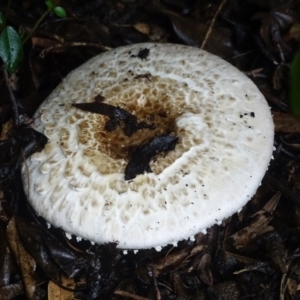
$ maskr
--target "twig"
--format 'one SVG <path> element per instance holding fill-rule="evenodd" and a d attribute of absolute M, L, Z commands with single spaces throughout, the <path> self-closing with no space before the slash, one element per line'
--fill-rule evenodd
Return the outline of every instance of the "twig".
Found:
<path fill-rule="evenodd" d="M 40 54 L 40 57 L 43 58 L 49 53 L 53 51 L 61 51 L 68 47 L 93 47 L 98 48 L 103 51 L 108 51 L 112 49 L 112 48 L 99 44 L 95 43 L 77 42 L 71 42 L 69 43 L 59 44 L 48 48 L 43 50 Z"/>
<path fill-rule="evenodd" d="M 150 300 L 149 298 L 145 298 L 131 293 L 124 291 L 120 290 L 116 290 L 115 292 L 114 290 L 114 294 L 124 297 L 128 297 L 136 300 Z"/>
<path fill-rule="evenodd" d="M 20 124 L 19 119 L 19 115 L 18 106 L 16 100 L 16 99 L 12 90 L 11 83 L 6 69 L 3 65 L 3 72 L 5 80 L 9 93 L 11 102 L 12 102 L 14 117 L 14 124 L 15 126 L 19 126 Z"/>
<path fill-rule="evenodd" d="M 31 37 L 35 32 L 38 27 L 41 23 L 47 16 L 49 14 L 52 12 L 52 8 L 48 8 L 44 13 L 38 20 L 35 24 L 34 26 L 29 33 L 24 39 L 22 42 L 24 44 L 26 43 L 28 39 L 32 38 Z M 53 7 L 55 7 L 58 3 L 60 1 L 53 1 Z"/>
<path fill-rule="evenodd" d="M 161 294 L 159 289 L 157 280 L 155 275 L 156 273 L 155 267 L 152 263 L 151 267 L 153 280 L 156 293 L 156 298 L 157 300 L 161 300 Z"/>
<path fill-rule="evenodd" d="M 287 274 L 283 274 L 281 279 L 280 286 L 280 295 L 279 299 L 282 300 L 284 300 L 285 297 L 284 297 L 286 289 L 287 283 Z"/>
<path fill-rule="evenodd" d="M 210 35 L 215 22 L 217 17 L 220 12 L 226 1 L 227 0 L 222 0 L 222 1 L 219 6 L 215 14 L 212 19 L 210 24 L 203 41 L 202 42 L 200 49 L 203 49 L 205 46 L 208 39 Z"/>
<path fill-rule="evenodd" d="M 280 57 L 283 63 L 287 62 L 285 60 L 285 59 L 282 49 L 281 45 L 278 43 L 277 42 L 277 47 L 279 51 Z"/>
<path fill-rule="evenodd" d="M 43 20 L 51 11 L 49 8 L 39 19 L 29 33 L 22 42 L 23 42 L 24 45 L 27 41 L 33 34 L 37 28 Z"/>
<path fill-rule="evenodd" d="M 249 51 L 235 55 L 232 57 L 230 58 L 233 59 L 245 56 L 246 55 L 250 54 L 254 52 L 254 50 L 251 50 Z"/>
<path fill-rule="evenodd" d="M 261 68 L 258 68 L 247 72 L 243 72 L 244 74 L 248 76 L 256 77 L 265 69 Z"/>

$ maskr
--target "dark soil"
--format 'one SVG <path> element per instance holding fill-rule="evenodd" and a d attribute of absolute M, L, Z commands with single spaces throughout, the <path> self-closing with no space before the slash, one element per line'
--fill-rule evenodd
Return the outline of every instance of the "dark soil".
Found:
<path fill-rule="evenodd" d="M 208 299 L 254 299 L 300 299 L 300 121 L 290 113 L 288 97 L 290 63 L 300 44 L 300 2 L 296 0 L 194 0 L 62 0 L 58 3 L 66 9 L 68 18 L 60 19 L 52 14 L 47 16 L 24 46 L 23 64 L 15 75 L 7 79 L 4 71 L 0 73 L 0 123 L 1 127 L 0 156 L 1 197 L 0 202 L 0 299 L 137 299 Z M 257 193 L 241 212 L 224 221 L 221 226 L 212 226 L 206 235 L 198 234 L 195 241 L 182 241 L 177 247 L 167 246 L 160 253 L 152 249 L 136 252 L 130 251 L 126 255 L 113 244 L 102 246 L 67 239 L 61 230 L 47 227 L 44 221 L 36 216 L 28 204 L 22 188 L 19 167 L 24 158 L 41 149 L 46 141 L 43 136 L 28 129 L 35 109 L 69 72 L 93 56 L 118 46 L 147 41 L 177 43 L 203 48 L 229 61 L 252 79 L 266 98 L 273 112 L 276 129 L 274 159 Z M 47 8 L 43 0 L 11 0 L 8 16 L 8 23 L 20 32 L 28 33 Z M 0 1 L 0 11 L 5 13 L 9 1 Z"/>

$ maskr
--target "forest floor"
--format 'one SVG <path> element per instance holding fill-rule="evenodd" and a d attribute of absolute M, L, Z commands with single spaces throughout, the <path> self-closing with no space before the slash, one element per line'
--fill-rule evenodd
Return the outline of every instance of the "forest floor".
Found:
<path fill-rule="evenodd" d="M 0 152 L 1 199 L 0 204 L 0 299 L 62 299 L 134 299 L 138 300 L 155 299 L 228 299 L 267 300 L 300 299 L 300 122 L 289 110 L 289 78 L 291 61 L 299 49 L 300 37 L 300 1 L 260 0 L 200 0 L 86 0 L 62 0 L 58 3 L 66 10 L 67 16 L 62 19 L 51 13 L 42 21 L 24 45 L 22 64 L 14 75 L 8 78 L 4 70 L 0 75 L 0 123 L 1 127 Z M 271 108 L 275 125 L 275 145 L 274 158 L 256 194 L 243 210 L 222 223 L 209 229 L 207 234 L 197 234 L 195 241 L 181 241 L 177 247 L 167 246 L 160 252 L 153 250 L 129 251 L 126 255 L 113 244 L 103 246 L 67 239 L 61 230 L 47 227 L 46 223 L 32 212 L 23 191 L 19 168 L 24 148 L 36 142 L 34 133 L 24 137 L 24 128 L 30 125 L 33 114 L 39 105 L 68 73 L 92 57 L 116 47 L 140 42 L 171 43 L 185 44 L 203 49 L 221 57 L 235 66 L 253 80 L 267 100 Z M 0 2 L 0 11 L 7 16 L 7 23 L 23 34 L 29 33 L 47 8 L 43 1 L 12 0 Z"/>

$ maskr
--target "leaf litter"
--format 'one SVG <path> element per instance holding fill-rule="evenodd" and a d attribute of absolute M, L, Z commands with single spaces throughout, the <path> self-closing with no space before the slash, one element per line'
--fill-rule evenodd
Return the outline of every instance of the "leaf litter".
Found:
<path fill-rule="evenodd" d="M 25 44 L 23 66 L 18 72 L 15 85 L 7 81 L 4 74 L 0 73 L 0 114 L 1 136 L 0 173 L 1 181 L 0 210 L 0 299 L 115 299 L 204 299 L 300 299 L 300 233 L 300 210 L 299 121 L 290 111 L 288 97 L 289 90 L 287 72 L 294 55 L 299 47 L 299 28 L 300 4 L 297 0 L 285 1 L 249 0 L 241 2 L 236 0 L 226 1 L 153 0 L 91 1 L 66 0 L 59 3 L 67 12 L 66 19 L 57 19 L 52 13 L 40 24 L 29 42 Z M 194 240 L 181 241 L 176 247 L 168 246 L 157 252 L 153 249 L 124 253 L 113 244 L 103 245 L 92 245 L 86 241 L 68 240 L 60 229 L 49 228 L 44 220 L 36 216 L 28 204 L 22 188 L 19 168 L 24 159 L 42 148 L 46 141 L 45 137 L 31 130 L 28 125 L 34 111 L 45 97 L 70 71 L 95 55 L 118 46 L 147 41 L 179 43 L 201 47 L 228 60 L 251 78 L 268 100 L 274 115 L 276 132 L 274 158 L 262 183 L 255 196 L 239 213 L 208 229 L 207 234 L 199 233 Z M 44 8 L 41 1 L 20 2 L 12 0 L 7 20 L 9 25 L 27 31 L 34 26 Z M 0 5 L 0 11 L 5 13 L 8 1 L 2 1 Z M 141 60 L 148 53 L 140 52 Z"/>

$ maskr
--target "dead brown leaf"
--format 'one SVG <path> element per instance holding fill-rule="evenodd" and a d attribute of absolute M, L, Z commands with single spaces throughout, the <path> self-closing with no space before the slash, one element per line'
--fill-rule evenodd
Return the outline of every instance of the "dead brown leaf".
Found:
<path fill-rule="evenodd" d="M 146 35 L 149 35 L 150 33 L 150 28 L 148 24 L 144 23 L 138 23 L 133 26 L 133 27 L 140 32 Z"/>
<path fill-rule="evenodd" d="M 47 38 L 33 37 L 32 40 L 32 45 L 35 46 L 43 48 L 47 48 L 52 47 L 59 44 L 60 43 L 59 41 Z"/>
<path fill-rule="evenodd" d="M 225 255 L 229 257 L 233 257 L 234 258 L 238 261 L 246 265 L 250 265 L 255 263 L 257 261 L 254 259 L 246 256 L 240 255 L 226 251 L 225 250 Z"/>
<path fill-rule="evenodd" d="M 73 298 L 73 292 L 65 289 L 61 287 L 56 284 L 51 280 L 50 279 L 48 286 L 48 300 L 72 300 Z M 62 281 L 62 286 L 72 289 L 74 289 L 75 285 L 74 279 L 70 278 L 67 278 L 67 277 L 63 275 L 61 279 Z"/>
<path fill-rule="evenodd" d="M 209 253 L 205 253 L 200 259 L 198 264 L 199 276 L 200 280 L 207 285 L 211 286 L 213 283 L 213 276 L 210 269 L 211 261 L 211 256 Z"/>
<path fill-rule="evenodd" d="M 0 137 L 0 141 L 6 140 L 10 138 L 9 133 L 10 133 L 12 128 L 13 128 L 13 121 L 11 118 L 9 121 L 2 125 L 2 128 Z"/>
<path fill-rule="evenodd" d="M 187 248 L 182 249 L 173 253 L 167 255 L 157 260 L 154 264 L 156 272 L 155 276 L 158 276 L 163 273 L 170 268 L 172 268 L 176 269 L 177 267 L 182 265 L 182 263 L 191 257 L 199 253 L 208 247 L 204 246 L 197 246 L 191 249 Z"/>
<path fill-rule="evenodd" d="M 12 217 L 7 227 L 6 236 L 11 250 L 21 271 L 27 297 L 27 299 L 35 299 L 35 293 L 37 282 L 34 275 L 37 266 L 35 261 L 27 251 L 24 247 L 20 239 L 19 233 L 18 233 L 16 225 L 15 217 Z"/>
<path fill-rule="evenodd" d="M 172 273 L 170 277 L 171 277 L 171 281 L 173 282 L 173 287 L 176 295 L 180 297 L 185 297 L 186 295 L 185 289 L 183 284 L 179 273 L 177 272 L 173 273 Z"/>
<path fill-rule="evenodd" d="M 287 283 L 287 287 L 289 294 L 293 297 L 295 297 L 297 294 L 298 288 L 298 284 L 296 280 L 291 278 L 288 278 Z"/>
<path fill-rule="evenodd" d="M 275 126 L 275 130 L 276 132 L 289 133 L 300 133 L 300 120 L 298 117 L 291 113 L 273 112 L 273 118 Z"/>
<path fill-rule="evenodd" d="M 251 220 L 250 224 L 237 232 L 230 236 L 232 243 L 237 249 L 244 247 L 249 244 L 258 236 L 262 234 L 273 230 L 273 227 L 267 225 L 273 219 L 272 214 L 276 207 L 281 196 L 281 193 L 275 194 L 261 210 L 251 216 Z"/>
<path fill-rule="evenodd" d="M 143 34 L 148 36 L 149 40 L 153 42 L 163 42 L 167 41 L 165 39 L 167 34 L 165 30 L 162 28 L 153 24 L 143 23 L 137 23 L 132 26 L 137 30 L 137 31 Z"/>
<path fill-rule="evenodd" d="M 294 39 L 298 41 L 300 41 L 300 23 L 298 22 L 296 23 L 294 23 L 289 32 L 288 38 L 290 38 Z"/>

